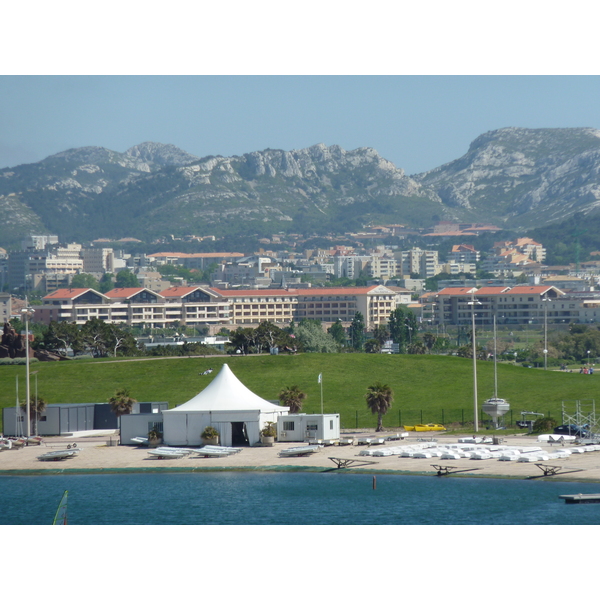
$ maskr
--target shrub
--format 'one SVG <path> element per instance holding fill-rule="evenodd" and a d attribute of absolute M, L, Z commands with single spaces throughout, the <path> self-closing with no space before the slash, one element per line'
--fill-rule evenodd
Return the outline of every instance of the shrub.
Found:
<path fill-rule="evenodd" d="M 211 426 L 207 426 L 202 433 L 201 436 L 202 439 L 209 439 L 218 437 L 219 434 L 217 430 Z"/>
<path fill-rule="evenodd" d="M 557 422 L 554 418 L 548 417 L 540 417 L 534 421 L 532 428 L 532 433 L 542 433 L 555 430 L 553 429 L 557 426 Z"/>

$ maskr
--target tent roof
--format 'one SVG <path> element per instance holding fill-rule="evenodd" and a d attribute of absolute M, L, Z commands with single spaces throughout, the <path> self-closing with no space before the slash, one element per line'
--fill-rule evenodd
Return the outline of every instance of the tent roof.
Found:
<path fill-rule="evenodd" d="M 169 411 L 191 412 L 196 411 L 200 412 L 209 411 L 229 411 L 259 410 L 267 412 L 279 411 L 284 413 L 289 409 L 282 407 L 263 399 L 251 391 L 243 384 L 239 380 L 225 363 L 221 370 L 205 389 L 187 402 Z"/>

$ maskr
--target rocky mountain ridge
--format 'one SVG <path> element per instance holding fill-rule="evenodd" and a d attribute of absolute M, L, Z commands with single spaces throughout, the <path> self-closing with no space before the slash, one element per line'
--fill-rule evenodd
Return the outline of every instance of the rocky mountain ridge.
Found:
<path fill-rule="evenodd" d="M 98 147 L 75 148 L 56 154 L 36 163 L 0 170 L 0 208 L 6 216 L 0 235 L 0 245 L 10 245 L 29 233 L 55 232 L 65 239 L 87 241 L 100 237 L 132 236 L 147 240 L 165 234 L 265 235 L 280 231 L 315 233 L 355 231 L 369 223 L 401 223 L 424 227 L 443 219 L 466 221 L 483 221 L 514 228 L 559 221 L 575 213 L 597 211 L 600 198 L 600 131 L 589 128 L 563 129 L 533 129 L 507 128 L 485 133 L 474 140 L 464 156 L 428 172 L 410 177 L 371 147 L 352 150 L 318 144 L 305 149 L 288 151 L 268 149 L 231 157 L 213 156 L 199 158 L 169 144 L 145 142 L 122 153 Z"/>

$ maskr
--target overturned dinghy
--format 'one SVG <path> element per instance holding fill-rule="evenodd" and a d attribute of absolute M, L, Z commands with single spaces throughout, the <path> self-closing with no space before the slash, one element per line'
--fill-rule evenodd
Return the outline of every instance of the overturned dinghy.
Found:
<path fill-rule="evenodd" d="M 320 446 L 314 445 L 307 446 L 297 447 L 284 449 L 279 452 L 279 457 L 288 457 L 303 456 L 312 454 L 317 452 L 320 450 Z"/>
<path fill-rule="evenodd" d="M 43 461 L 57 461 L 64 460 L 68 458 L 72 458 L 78 455 L 79 450 L 78 448 L 64 450 L 54 451 L 46 453 L 37 457 L 38 460 Z"/>
<path fill-rule="evenodd" d="M 189 455 L 190 451 L 188 449 L 176 448 L 168 448 L 162 447 L 147 451 L 148 454 L 159 459 L 175 459 L 182 458 Z"/>
<path fill-rule="evenodd" d="M 212 457 L 222 457 L 231 455 L 240 452 L 242 448 L 226 447 L 207 445 L 201 448 L 194 448 L 189 450 L 194 454 L 199 457 L 203 457 L 207 458 Z"/>

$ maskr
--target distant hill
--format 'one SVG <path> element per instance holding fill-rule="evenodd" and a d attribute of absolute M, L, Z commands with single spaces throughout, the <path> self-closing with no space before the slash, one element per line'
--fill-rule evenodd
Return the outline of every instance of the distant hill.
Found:
<path fill-rule="evenodd" d="M 300 150 L 286 151 L 269 149 L 232 157 L 212 156 L 198 158 L 172 145 L 146 142 L 121 153 L 98 147 L 71 149 L 38 162 L 0 170 L 0 208 L 5 219 L 0 234 L 0 246 L 10 246 L 29 233 L 56 233 L 65 241 L 87 241 L 102 237 L 115 238 L 131 236 L 147 241 L 163 235 L 266 235 L 286 230 L 305 234 L 355 231 L 367 224 L 400 223 L 424 228 L 440 220 L 483 221 L 518 230 L 556 223 L 578 212 L 588 214 L 597 211 L 600 198 L 600 131 L 588 128 L 568 129 L 529 129 L 507 128 L 487 133 L 477 138 L 463 157 L 426 173 L 410 177 L 371 148 L 351 150 L 319 144 Z"/>
<path fill-rule="evenodd" d="M 446 208 L 454 207 L 464 220 L 491 221 L 500 226 L 524 229 L 558 222 L 578 212 L 588 213 L 597 211 L 600 204 L 600 131 L 589 128 L 555 129 L 536 129 L 507 128 L 487 133 L 476 138 L 464 156 L 447 164 L 415 177 L 416 181 L 436 194 Z"/>

